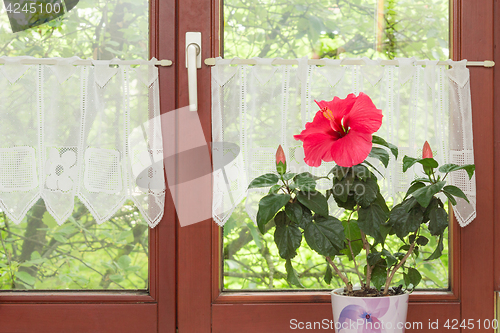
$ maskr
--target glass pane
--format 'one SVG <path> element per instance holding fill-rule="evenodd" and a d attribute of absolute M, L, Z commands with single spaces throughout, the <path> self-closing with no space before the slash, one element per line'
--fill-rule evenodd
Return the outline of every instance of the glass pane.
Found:
<path fill-rule="evenodd" d="M 272 0 L 224 0 L 224 58 L 274 57 L 293 58 L 307 56 L 311 58 L 367 57 L 372 58 L 416 57 L 422 59 L 449 59 L 449 0 L 359 0 L 319 1 L 297 0 L 292 1 Z"/>
<path fill-rule="evenodd" d="M 9 8 L 7 0 L 0 8 L 0 56 L 20 56 L 25 55 L 37 57 L 67 57 L 78 56 L 86 59 L 105 60 L 114 58 L 127 59 L 147 59 L 149 54 L 149 1 L 141 0 L 108 1 L 102 0 L 66 0 L 64 8 L 71 8 L 76 2 L 76 6 L 64 14 L 44 24 L 14 33 L 10 23 L 8 15 L 13 15 L 17 7 L 13 5 Z M 36 19 L 39 14 L 50 16 L 48 12 L 50 8 L 34 6 L 37 12 L 30 14 L 23 10 L 23 3 L 30 4 L 35 0 L 13 1 L 22 5 L 17 11 L 29 16 L 22 16 L 20 21 L 25 22 Z"/>
<path fill-rule="evenodd" d="M 148 264 L 149 228 L 134 205 L 127 202 L 113 218 L 98 226 L 85 206 L 75 198 L 75 208 L 71 218 L 59 227 L 46 209 L 42 199 L 33 207 L 19 226 L 9 221 L 4 213 L 0 211 L 0 289 L 14 290 L 19 289 L 53 290 L 72 289 L 130 289 L 135 290 L 148 288 Z M 45 23 L 14 33 L 8 16 L 16 7 L 13 2 L 22 4 L 19 12 L 23 13 L 24 2 L 29 5 L 31 1 L 5 1 L 0 10 L 0 56 L 68 57 L 77 56 L 86 59 L 147 59 L 149 54 L 149 3 L 145 0 L 126 0 L 118 1 L 88 0 L 44 1 L 51 4 L 61 3 L 65 10 L 64 15 L 51 17 L 48 8 L 36 7 L 37 12 L 30 16 L 26 14 L 16 17 L 17 29 L 24 24 L 38 20 L 43 14 L 50 19 Z"/>
<path fill-rule="evenodd" d="M 81 202 L 76 201 L 73 215 L 60 227 L 47 211 L 44 203 L 41 199 L 28 213 L 24 221 L 18 225 L 13 224 L 4 213 L 0 213 L 0 235 L 1 239 L 0 256 L 0 289 L 74 290 L 79 289 L 148 289 L 148 241 L 149 227 L 133 203 L 126 203 L 121 210 L 107 222 L 98 226 L 92 216 Z"/>
<path fill-rule="evenodd" d="M 306 56 L 310 58 L 334 58 L 361 57 L 391 59 L 398 57 L 415 57 L 421 59 L 446 60 L 449 56 L 449 0 L 360 0 L 318 1 L 296 0 L 292 2 L 275 0 L 224 0 L 224 58 L 274 57 L 295 58 Z M 274 228 L 263 237 L 245 211 L 244 203 L 240 203 L 224 227 L 223 254 L 224 286 L 225 290 L 291 288 L 286 280 L 285 260 L 280 259 L 273 237 Z M 437 245 L 436 237 L 428 237 L 431 241 L 425 246 L 420 247 L 421 254 L 414 263 L 424 277 L 418 288 L 425 289 L 449 289 L 448 240 L 446 231 L 444 239 L 444 251 L 440 259 L 430 262 L 422 260 L 431 254 Z M 298 256 L 292 260 L 305 288 L 318 289 L 330 289 L 344 286 L 335 274 L 329 286 L 324 280 L 327 266 L 325 259 L 308 248 L 304 239 Z M 398 251 L 397 242 L 394 238 L 388 240 L 388 247 L 394 252 Z M 352 266 L 345 257 L 335 259 L 340 267 Z M 402 274 L 394 276 L 393 285 L 399 285 L 403 278 Z M 358 281 L 353 272 L 348 272 L 352 281 Z"/>

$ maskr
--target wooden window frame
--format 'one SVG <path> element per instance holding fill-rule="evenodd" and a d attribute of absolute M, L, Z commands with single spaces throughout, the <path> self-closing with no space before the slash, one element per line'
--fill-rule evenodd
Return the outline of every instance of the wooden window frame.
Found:
<path fill-rule="evenodd" d="M 221 279 L 222 237 L 220 228 L 211 220 L 178 229 L 178 326 L 180 332 L 239 332 L 289 332 L 289 320 L 294 318 L 300 321 L 318 321 L 332 317 L 329 293 L 323 292 L 223 292 Z M 494 139 L 493 114 L 494 95 L 500 96 L 499 85 L 493 90 L 494 69 L 477 67 L 470 68 L 473 117 L 477 191 L 477 216 L 474 222 L 465 228 L 461 228 L 454 219 L 450 229 L 450 276 L 451 290 L 447 292 L 415 292 L 410 297 L 408 321 L 421 321 L 425 326 L 428 320 L 438 320 L 442 325 L 448 319 L 490 320 L 494 318 L 494 225 L 493 184 L 491 180 L 494 171 L 493 146 Z M 452 31 L 452 53 L 454 59 L 487 60 L 494 58 L 494 11 L 500 17 L 497 1 L 451 0 L 450 18 Z M 186 31 L 201 31 L 205 47 L 202 52 L 203 59 L 220 55 L 219 34 L 222 2 L 214 0 L 184 0 L 179 5 L 179 57 L 183 55 L 182 37 Z M 199 89 L 200 115 L 205 135 L 210 138 L 210 89 Z M 210 69 L 205 65 L 198 74 L 199 85 L 206 86 L 210 81 Z M 187 96 L 180 90 L 178 97 L 180 105 L 187 105 Z M 180 71 L 178 85 L 187 86 L 185 74 Z M 496 287 L 500 286 L 500 266 L 496 267 Z M 500 257 L 500 245 L 496 245 L 496 254 Z M 498 34 L 500 29 L 497 22 L 495 29 Z M 500 230 L 496 230 L 496 236 L 500 239 Z M 500 134 L 496 133 L 495 137 L 500 142 Z M 500 121 L 495 117 L 497 125 L 500 129 Z M 496 99 L 496 106 L 500 108 L 500 102 Z"/>

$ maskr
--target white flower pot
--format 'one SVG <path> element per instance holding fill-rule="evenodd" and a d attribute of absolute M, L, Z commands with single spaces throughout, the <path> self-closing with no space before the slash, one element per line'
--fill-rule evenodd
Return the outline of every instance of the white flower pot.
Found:
<path fill-rule="evenodd" d="M 336 333 L 401 333 L 405 331 L 405 326 L 407 313 L 409 294 L 407 293 L 395 296 L 377 297 L 360 297 L 342 296 L 343 289 L 336 289 L 331 292 L 332 298 L 333 319 L 334 319 Z"/>

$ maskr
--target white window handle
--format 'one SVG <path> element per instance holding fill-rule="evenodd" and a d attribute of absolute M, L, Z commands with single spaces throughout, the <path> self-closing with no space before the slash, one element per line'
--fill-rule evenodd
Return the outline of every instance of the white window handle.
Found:
<path fill-rule="evenodd" d="M 186 32 L 186 65 L 188 72 L 188 85 L 189 103 L 189 107 L 190 111 L 198 111 L 197 86 L 197 68 L 201 68 L 201 32 Z"/>

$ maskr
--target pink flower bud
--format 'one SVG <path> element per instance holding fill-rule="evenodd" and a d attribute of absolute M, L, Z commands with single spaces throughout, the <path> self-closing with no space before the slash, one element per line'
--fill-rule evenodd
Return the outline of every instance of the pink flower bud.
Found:
<path fill-rule="evenodd" d="M 283 175 L 285 172 L 286 174 L 286 159 L 285 154 L 281 145 L 279 145 L 279 146 L 276 153 L 276 164 L 277 172 L 281 175 Z"/>
<path fill-rule="evenodd" d="M 422 157 L 423 159 L 428 158 L 433 158 L 433 154 L 429 144 L 427 141 L 424 144 L 422 152 Z"/>
<path fill-rule="evenodd" d="M 286 159 L 285 154 L 281 145 L 279 145 L 279 146 L 276 153 L 276 164 L 279 164 L 281 161 L 284 165 L 286 163 Z"/>

